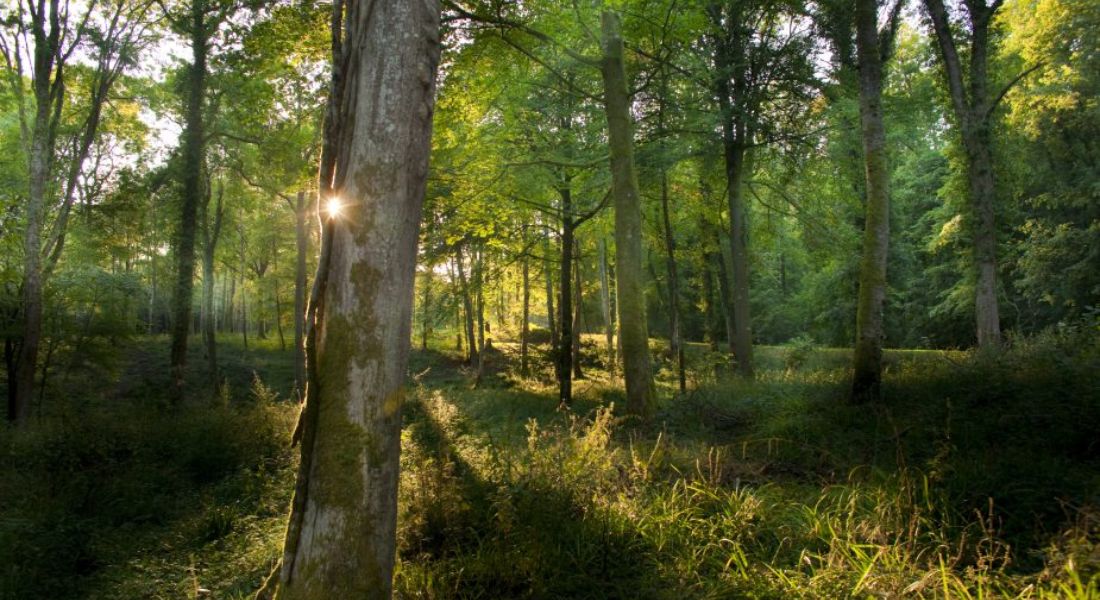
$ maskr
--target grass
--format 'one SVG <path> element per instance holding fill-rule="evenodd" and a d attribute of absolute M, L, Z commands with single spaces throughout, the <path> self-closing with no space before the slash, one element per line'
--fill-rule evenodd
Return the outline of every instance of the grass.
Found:
<path fill-rule="evenodd" d="M 883 406 L 851 407 L 844 403 L 848 351 L 802 344 L 758 348 L 758 377 L 751 382 L 727 375 L 724 357 L 694 343 L 689 347 L 690 391 L 678 396 L 668 360 L 657 359 L 661 402 L 656 419 L 643 425 L 618 413 L 622 395 L 590 339 L 572 412 L 558 413 L 550 369 L 519 376 L 516 345 L 498 342 L 478 388 L 444 336 L 412 356 L 403 441 L 396 589 L 401 598 L 1100 598 L 1100 463 L 1095 432 L 1100 430 L 1100 348 L 1088 331 L 1019 340 L 1001 356 L 925 351 L 889 351 Z M 230 391 L 219 399 L 195 398 L 177 413 L 163 410 L 167 347 L 162 339 L 138 339 L 107 386 L 48 399 L 41 422 L 27 432 L 0 432 L 0 598 L 246 598 L 279 555 L 296 454 L 286 446 L 297 406 L 287 401 L 293 376 L 289 354 L 262 344 L 246 352 L 228 337 L 220 350 Z M 201 356 L 194 355 L 193 390 L 201 386 Z"/>

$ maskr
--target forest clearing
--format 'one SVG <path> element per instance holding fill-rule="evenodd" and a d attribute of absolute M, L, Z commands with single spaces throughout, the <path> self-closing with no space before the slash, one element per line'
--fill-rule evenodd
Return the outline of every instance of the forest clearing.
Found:
<path fill-rule="evenodd" d="M 824 598 L 1100 599 L 1100 37 L 1098 0 L 8 0 L 0 9 L 0 310 L 6 417 L 0 428 L 0 600 L 212 598 L 270 600 L 429 598 Z"/>
<path fill-rule="evenodd" d="M 1085 508 L 1097 485 L 1097 469 L 1079 458 L 1095 441 L 1094 338 L 1069 336 L 1018 348 L 994 364 L 964 353 L 890 351 L 886 387 L 897 403 L 871 412 L 843 404 L 848 351 L 790 347 L 760 347 L 760 372 L 753 383 L 732 378 L 704 381 L 687 396 L 660 405 L 653 425 L 637 427 L 608 410 L 622 399 L 622 391 L 594 359 L 570 414 L 555 411 L 556 389 L 548 369 L 527 378 L 518 375 L 517 344 L 499 344 L 483 386 L 471 388 L 471 374 L 444 338 L 411 355 L 412 389 L 405 410 L 394 595 L 411 598 L 936 597 L 1095 598 L 1097 515 Z M 150 407 L 150 399 L 166 400 L 166 339 L 138 340 L 129 351 L 147 358 L 124 370 L 107 398 L 89 398 L 67 418 L 19 440 L 5 439 L 3 559 L 9 568 L 4 590 L 12 597 L 161 598 L 251 598 L 280 553 L 296 458 L 288 440 L 298 407 L 262 382 L 288 390 L 294 374 L 290 355 L 269 343 L 245 352 L 237 338 L 222 341 L 231 384 L 225 397 L 171 416 Z M 666 361 L 658 385 L 674 389 L 677 380 Z M 689 365 L 706 364 L 706 348 L 691 346 Z M 1092 355 L 1073 353 L 1088 338 Z M 988 418 L 989 403 L 998 403 L 998 417 Z"/>

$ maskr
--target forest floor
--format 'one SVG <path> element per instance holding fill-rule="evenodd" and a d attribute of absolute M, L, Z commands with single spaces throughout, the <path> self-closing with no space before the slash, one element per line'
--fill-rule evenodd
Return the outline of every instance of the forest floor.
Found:
<path fill-rule="evenodd" d="M 845 404 L 848 351 L 801 346 L 759 347 L 757 376 L 752 382 L 726 375 L 725 358 L 697 344 L 689 348 L 689 392 L 677 395 L 669 362 L 657 359 L 661 402 L 656 417 L 647 424 L 620 416 L 621 384 L 604 369 L 597 338 L 587 339 L 572 411 L 558 412 L 550 370 L 520 376 L 516 345 L 497 343 L 480 386 L 443 338 L 412 354 L 403 439 L 396 592 L 404 598 L 738 598 L 948 597 L 1100 598 L 1100 398 L 1100 347 L 1092 331 L 1021 340 L 997 357 L 965 352 L 891 351 L 882 406 L 854 408 Z M 222 397 L 201 399 L 203 359 L 196 349 L 191 358 L 193 399 L 181 410 L 166 410 L 167 340 L 147 337 L 120 346 L 118 359 L 98 367 L 73 361 L 55 379 L 34 428 L 0 434 L 0 598 L 248 598 L 279 556 L 297 453 L 287 442 L 298 406 L 287 398 L 293 376 L 290 354 L 270 339 L 243 349 L 238 338 L 220 339 L 220 358 L 229 385 Z M 534 364 L 547 364 L 544 347 L 535 347 Z"/>

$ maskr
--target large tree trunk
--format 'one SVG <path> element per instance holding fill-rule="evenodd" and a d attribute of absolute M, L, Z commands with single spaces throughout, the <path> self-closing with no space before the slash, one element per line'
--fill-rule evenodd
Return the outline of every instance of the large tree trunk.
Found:
<path fill-rule="evenodd" d="M 648 328 L 643 278 L 640 198 L 634 162 L 634 145 L 630 112 L 631 103 L 624 66 L 620 18 L 613 11 L 604 11 L 601 16 L 603 53 L 601 67 L 604 89 L 605 112 L 608 123 L 609 145 L 615 217 L 617 296 L 619 310 L 627 410 L 644 418 L 652 413 L 655 402 L 648 343 Z"/>
<path fill-rule="evenodd" d="M 203 116 L 203 108 L 206 91 L 206 64 L 209 42 L 206 0 L 192 0 L 191 5 L 189 29 L 192 55 L 192 62 L 186 81 L 186 91 L 182 173 L 183 183 L 180 220 L 176 243 L 177 267 L 175 290 L 173 301 L 173 324 L 170 361 L 172 380 L 168 393 L 173 403 L 182 401 L 187 356 L 188 330 L 191 321 L 197 220 L 197 211 L 203 192 L 202 188 L 205 139 Z"/>
<path fill-rule="evenodd" d="M 305 370 L 304 343 L 306 299 L 308 238 L 305 191 L 298 191 L 296 199 L 295 212 L 296 249 L 295 284 L 294 317 L 295 336 L 294 341 L 295 379 L 296 390 L 299 395 L 304 394 L 306 374 Z"/>
<path fill-rule="evenodd" d="M 962 66 L 947 12 L 942 0 L 925 0 L 945 71 L 956 124 L 965 150 L 971 207 L 976 223 L 974 230 L 974 259 L 977 276 L 975 297 L 976 330 L 979 347 L 987 348 L 999 346 L 1001 341 L 997 292 L 997 249 L 995 213 L 995 184 L 992 163 L 991 136 L 991 116 L 997 99 L 991 100 L 988 87 L 989 26 L 1001 2 L 997 0 L 988 5 L 982 0 L 975 0 L 966 3 L 969 16 L 969 87 L 964 84 Z"/>
<path fill-rule="evenodd" d="M 202 205 L 203 219 L 203 246 L 202 265 L 203 271 L 202 328 L 208 365 L 208 376 L 211 390 L 217 394 L 220 384 L 216 349 L 214 291 L 214 259 L 221 228 L 224 210 L 223 203 L 223 190 L 220 184 L 213 216 L 208 214 L 210 197 L 208 189 Z"/>
<path fill-rule="evenodd" d="M 882 96 L 882 55 L 877 25 L 877 0 L 856 0 L 856 36 L 859 67 L 859 102 L 866 185 L 866 220 L 864 228 L 858 299 L 854 367 L 851 400 L 857 403 L 880 399 L 884 332 L 883 323 L 883 309 L 886 293 L 886 274 L 889 237 L 889 206 L 887 152 L 883 119 Z"/>
<path fill-rule="evenodd" d="M 417 240 L 427 171 L 436 66 L 439 54 L 440 5 L 432 1 L 407 3 L 352 3 L 348 8 L 346 41 L 350 60 L 340 104 L 341 137 L 336 149 L 335 190 L 348 204 L 346 214 L 331 224 L 330 249 L 320 268 L 322 299 L 317 308 L 316 345 L 310 344 L 310 376 L 302 428 L 302 463 L 287 538 L 277 597 L 285 600 L 315 598 L 389 598 L 395 553 L 401 411 L 410 341 Z"/>

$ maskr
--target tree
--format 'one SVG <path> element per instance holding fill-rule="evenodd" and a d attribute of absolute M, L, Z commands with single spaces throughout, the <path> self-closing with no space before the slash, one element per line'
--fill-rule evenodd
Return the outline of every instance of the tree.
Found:
<path fill-rule="evenodd" d="M 648 344 L 648 329 L 642 263 L 642 235 L 640 197 L 634 162 L 634 145 L 630 114 L 630 98 L 625 70 L 620 17 L 613 10 L 601 13 L 602 53 L 600 64 L 604 87 L 604 106 L 607 119 L 612 180 L 612 193 L 615 209 L 616 262 L 615 267 L 620 333 L 627 408 L 633 413 L 648 417 L 655 403 Z"/>
<path fill-rule="evenodd" d="M 866 187 L 866 215 L 863 236 L 863 248 L 860 269 L 853 379 L 851 397 L 856 403 L 879 399 L 880 395 L 884 331 L 883 322 L 883 307 L 886 296 L 886 273 L 889 242 L 889 223 L 890 201 L 888 186 L 889 178 L 882 100 L 884 63 L 887 59 L 903 2 L 896 0 L 885 32 L 878 31 L 878 0 L 857 0 L 855 15 L 857 53 L 859 77 L 859 108 Z"/>
<path fill-rule="evenodd" d="M 332 127 L 340 133 L 334 148 L 334 191 L 346 204 L 326 222 L 310 333 L 307 340 L 308 384 L 301 426 L 302 457 L 281 568 L 272 581 L 278 598 L 354 597 L 389 598 L 394 561 L 401 411 L 410 339 L 417 238 L 428 165 L 440 15 L 438 3 L 408 3 L 351 4 L 344 19 L 342 51 L 334 60 L 344 79 L 340 95 L 329 100 L 338 107 Z"/>
<path fill-rule="evenodd" d="M 978 345 L 984 348 L 1000 346 L 1001 338 L 998 286 L 996 199 L 992 149 L 992 119 L 995 108 L 1008 90 L 1020 77 L 1016 79 L 998 95 L 991 95 L 988 68 L 991 40 L 990 28 L 995 14 L 1003 0 L 964 0 L 969 22 L 969 37 L 968 76 L 964 79 L 963 64 L 956 46 L 955 31 L 951 25 L 943 0 L 924 0 L 932 24 L 947 82 L 955 123 L 965 154 L 970 205 L 976 221 L 973 231 L 974 264 L 977 270 L 977 282 L 974 301 Z"/>
<path fill-rule="evenodd" d="M 799 28 L 798 20 L 785 4 L 758 0 L 729 0 L 706 7 L 712 30 L 705 40 L 712 54 L 713 66 L 713 87 L 718 106 L 725 168 L 732 270 L 732 296 L 729 300 L 733 333 L 730 344 L 739 372 L 750 378 L 753 373 L 752 344 L 753 340 L 750 304 L 749 231 L 747 204 L 744 194 L 747 180 L 753 173 L 753 153 L 756 148 L 799 135 L 796 119 L 781 117 L 775 107 L 797 106 L 812 75 L 807 58 L 810 53 L 811 41 Z M 778 131 L 779 124 L 788 125 L 789 131 Z"/>

